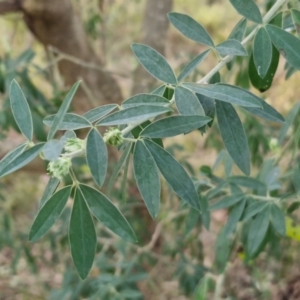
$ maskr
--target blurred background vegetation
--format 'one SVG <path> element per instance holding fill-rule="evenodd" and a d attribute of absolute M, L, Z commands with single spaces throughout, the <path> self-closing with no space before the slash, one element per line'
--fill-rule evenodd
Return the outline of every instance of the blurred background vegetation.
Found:
<path fill-rule="evenodd" d="M 28 233 L 48 177 L 43 171 L 45 166 L 34 162 L 25 169 L 0 181 L 0 300 L 31 299 L 161 299 L 216 299 L 213 290 L 220 281 L 224 288 L 221 296 L 225 299 L 300 299 L 300 239 L 299 214 L 290 207 L 287 222 L 287 236 L 274 248 L 271 243 L 255 261 L 245 261 L 241 245 L 218 239 L 218 234 L 227 218 L 227 211 L 217 211 L 212 214 L 210 232 L 202 228 L 200 216 L 191 209 L 184 206 L 170 193 L 167 184 L 162 188 L 162 210 L 155 222 L 150 218 L 133 181 L 126 188 L 126 202 L 121 176 L 113 191 L 113 199 L 129 220 L 137 234 L 139 241 L 138 245 L 129 244 L 114 236 L 99 225 L 97 229 L 98 241 L 96 260 L 89 278 L 84 281 L 80 280 L 73 267 L 68 248 L 67 228 L 70 210 L 66 210 L 49 234 L 40 242 L 34 244 L 28 243 Z M 178 71 L 193 57 L 203 51 L 202 46 L 186 39 L 170 26 L 166 15 L 170 10 L 188 14 L 201 23 L 213 37 L 216 44 L 226 39 L 240 18 L 227 0 L 136 0 L 132 1 L 112 0 L 58 0 L 47 1 L 27 0 L 19 1 L 7 0 L 0 3 L 0 158 L 23 140 L 9 110 L 7 88 L 14 77 L 18 80 L 34 112 L 35 134 L 36 140 L 46 140 L 46 132 L 42 122 L 44 117 L 56 111 L 70 86 L 77 80 L 82 79 L 81 87 L 71 108 L 79 114 L 104 103 L 118 103 L 136 93 L 148 92 L 160 85 L 138 65 L 129 47 L 132 42 L 141 42 L 151 46 L 167 57 L 173 67 Z M 279 137 L 280 125 L 261 121 L 247 114 L 242 114 L 252 154 L 253 174 L 259 172 L 269 158 L 277 158 L 281 167 L 272 171 L 274 182 L 278 179 L 282 180 L 284 186 L 276 187 L 287 191 L 291 190 L 292 180 L 288 170 L 294 157 L 298 160 L 298 149 L 288 144 L 289 138 L 295 135 L 300 122 L 299 109 L 294 108 L 300 94 L 300 72 L 293 74 L 287 82 L 284 62 L 280 61 L 272 88 L 260 95 L 285 116 L 290 111 L 295 111 L 287 137 L 280 146 L 270 147 L 270 139 Z M 194 178 L 201 182 L 212 181 L 212 200 L 220 196 L 215 188 L 226 173 L 231 173 L 232 162 L 224 152 L 216 123 L 205 136 L 197 133 L 184 137 L 169 139 L 165 145 L 183 164 Z M 254 93 L 260 94 L 251 87 L 246 72 L 248 61 L 237 61 L 231 71 L 224 69 L 221 74 L 222 81 L 251 88 Z M 218 62 L 212 55 L 189 80 L 194 81 L 209 70 Z M 78 173 L 82 180 L 92 184 L 90 176 L 85 165 L 78 159 Z M 257 1 L 263 13 L 272 0 Z M 204 288 L 208 291 L 206 298 L 200 298 Z M 223 160 L 213 168 L 217 157 Z M 128 176 L 132 179 L 132 171 L 129 167 Z M 234 167 L 233 174 L 240 174 Z M 116 157 L 116 153 L 112 151 L 110 156 Z M 225 268 L 225 276 L 219 276 Z"/>

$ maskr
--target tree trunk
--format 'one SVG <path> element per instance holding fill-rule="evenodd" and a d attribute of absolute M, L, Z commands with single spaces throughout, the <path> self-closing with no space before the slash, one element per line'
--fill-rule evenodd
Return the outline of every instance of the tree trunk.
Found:
<path fill-rule="evenodd" d="M 142 31 L 143 33 L 141 42 L 153 48 L 163 55 L 164 55 L 165 51 L 165 44 L 167 32 L 169 25 L 169 21 L 167 17 L 167 13 L 171 11 L 173 4 L 173 0 L 148 0 L 146 4 Z M 132 94 L 143 93 L 147 92 L 156 81 L 140 64 L 135 71 L 133 77 L 133 83 Z"/>

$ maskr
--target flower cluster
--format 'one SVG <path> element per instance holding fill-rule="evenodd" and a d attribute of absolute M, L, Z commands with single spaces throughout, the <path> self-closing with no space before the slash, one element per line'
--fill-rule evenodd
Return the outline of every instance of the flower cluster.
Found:
<path fill-rule="evenodd" d="M 107 129 L 106 133 L 105 133 L 103 138 L 106 143 L 113 146 L 117 146 L 121 145 L 124 141 L 122 134 L 122 132 L 117 128 L 115 128 L 113 127 L 108 130 Z"/>
<path fill-rule="evenodd" d="M 64 176 L 66 176 L 69 172 L 69 170 L 71 166 L 71 158 L 67 157 L 59 157 L 59 158 L 53 161 L 50 161 L 47 168 L 48 174 L 59 179 L 60 180 L 62 180 Z"/>

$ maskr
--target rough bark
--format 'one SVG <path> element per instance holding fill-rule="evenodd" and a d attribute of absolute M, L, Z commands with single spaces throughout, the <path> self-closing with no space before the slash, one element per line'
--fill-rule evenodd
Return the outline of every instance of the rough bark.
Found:
<path fill-rule="evenodd" d="M 73 9 L 72 5 L 70 0 L 53 0 L 49 1 L 31 0 L 13 0 L 2 3 L 2 12 L 0 4 L 0 13 L 5 13 L 9 12 L 8 5 L 12 11 L 21 10 L 23 13 L 25 21 L 28 27 L 34 35 L 45 47 L 52 46 L 62 52 L 75 57 L 90 64 L 97 66 L 101 66 L 101 60 L 94 52 L 88 41 L 79 17 Z M 109 73 L 104 70 L 85 67 L 68 60 L 62 60 L 57 63 L 65 84 L 70 86 L 79 79 L 83 79 L 99 104 L 120 102 L 122 98 L 120 89 L 116 81 Z M 74 108 L 76 112 L 84 112 L 91 108 L 91 104 L 88 100 L 82 88 L 78 92 L 74 101 Z"/>
<path fill-rule="evenodd" d="M 167 32 L 169 26 L 169 22 L 167 17 L 167 13 L 171 11 L 173 4 L 173 0 L 148 0 L 146 4 L 143 24 L 142 31 L 142 37 L 141 42 L 153 48 L 163 55 L 164 55 L 165 51 L 165 44 Z M 133 75 L 133 83 L 132 94 L 143 93 L 147 92 L 151 86 L 155 83 L 156 79 L 155 79 L 140 65 L 135 71 Z"/>

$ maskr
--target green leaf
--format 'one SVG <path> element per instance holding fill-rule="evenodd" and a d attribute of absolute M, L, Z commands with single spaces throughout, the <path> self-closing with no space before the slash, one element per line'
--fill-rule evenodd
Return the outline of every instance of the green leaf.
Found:
<path fill-rule="evenodd" d="M 163 96 L 165 92 L 166 88 L 166 85 L 162 85 L 156 89 L 155 90 L 151 92 L 151 94 L 159 96 Z"/>
<path fill-rule="evenodd" d="M 244 210 L 246 202 L 246 199 L 243 199 L 243 200 L 234 205 L 231 210 L 229 214 L 229 217 L 226 224 L 224 228 L 224 234 L 225 236 L 229 236 L 235 229 L 237 224 L 240 220 Z"/>
<path fill-rule="evenodd" d="M 43 153 L 45 160 L 51 161 L 55 160 L 59 157 L 63 150 L 64 146 L 64 140 L 58 140 L 54 139 L 47 142 L 46 143 L 43 149 Z"/>
<path fill-rule="evenodd" d="M 93 215 L 102 223 L 113 232 L 122 238 L 128 241 L 133 242 L 137 242 L 136 237 L 130 225 L 121 213 L 109 199 L 103 194 L 99 191 L 86 185 L 80 184 L 79 187 Z"/>
<path fill-rule="evenodd" d="M 264 183 L 257 179 L 249 177 L 243 176 L 232 176 L 228 178 L 228 181 L 237 185 L 247 188 L 251 189 L 255 189 L 266 188 L 266 186 Z"/>
<path fill-rule="evenodd" d="M 115 109 L 115 108 L 119 106 L 116 104 L 110 104 L 102 106 L 93 109 L 85 113 L 83 116 L 85 119 L 92 123 L 99 120 L 100 119 L 108 114 Z"/>
<path fill-rule="evenodd" d="M 87 163 L 91 172 L 93 178 L 100 188 L 104 182 L 106 174 L 107 169 L 108 157 L 106 145 L 102 137 L 98 131 L 94 128 L 90 130 L 87 138 L 86 147 L 86 155 Z"/>
<path fill-rule="evenodd" d="M 299 112 L 300 106 L 300 102 L 297 102 L 290 111 L 287 116 L 285 122 L 286 120 L 285 124 L 283 124 L 280 130 L 278 138 L 278 144 L 281 145 L 290 127 L 293 123 L 295 119 Z"/>
<path fill-rule="evenodd" d="M 180 86 L 177 86 L 175 90 L 175 102 L 178 110 L 181 115 L 195 115 L 204 116 L 204 111 L 201 104 L 197 98 L 194 93 L 187 89 Z"/>
<path fill-rule="evenodd" d="M 272 42 L 278 50 L 280 52 L 290 65 L 299 70 L 300 70 L 300 52 L 298 51 L 300 48 L 300 40 L 291 34 L 273 25 L 266 25 L 266 29 L 270 37 Z"/>
<path fill-rule="evenodd" d="M 280 235 L 285 236 L 286 234 L 286 227 L 285 216 L 283 212 L 276 204 L 272 204 L 271 207 L 271 222 L 274 228 Z"/>
<path fill-rule="evenodd" d="M 0 178 L 17 170 L 18 170 L 29 163 L 30 162 L 41 152 L 43 147 L 44 147 L 45 143 L 40 143 L 26 150 L 15 158 L 15 159 L 9 162 L 4 168 L 0 170 Z"/>
<path fill-rule="evenodd" d="M 186 66 L 184 68 L 181 72 L 177 78 L 179 82 L 181 81 L 192 73 L 199 65 L 202 61 L 206 58 L 210 51 L 210 49 L 207 50 L 197 56 Z"/>
<path fill-rule="evenodd" d="M 69 228 L 69 240 L 73 262 L 81 279 L 85 279 L 87 276 L 93 264 L 95 253 L 96 252 L 97 238 L 93 221 L 83 195 L 80 189 L 77 189 L 75 193 L 75 197 L 72 211 L 71 216 Z"/>
<path fill-rule="evenodd" d="M 218 210 L 230 207 L 241 201 L 246 196 L 242 193 L 238 193 L 240 194 L 234 194 L 227 196 L 223 197 L 222 199 L 217 202 L 213 204 L 208 208 L 211 210 Z"/>
<path fill-rule="evenodd" d="M 73 113 L 66 113 L 64 116 L 63 120 L 57 128 L 57 130 L 76 130 L 78 129 L 92 127 L 91 123 L 83 117 Z M 54 120 L 56 116 L 57 115 L 51 115 L 44 118 L 43 123 L 49 127 L 53 126 Z"/>
<path fill-rule="evenodd" d="M 162 119 L 158 120 L 144 128 L 140 135 L 143 137 L 152 138 L 161 138 L 175 136 L 189 132 L 201 127 L 208 123 L 212 119 L 204 116 L 172 116 Z"/>
<path fill-rule="evenodd" d="M 243 219 L 243 221 L 247 221 L 248 220 L 259 213 L 268 206 L 268 202 L 264 201 L 258 201 L 253 203 L 246 208 L 245 213 Z"/>
<path fill-rule="evenodd" d="M 21 154 L 27 146 L 27 143 L 25 143 L 18 146 L 18 147 L 14 149 L 9 152 L 1 159 L 0 164 L 0 170 L 3 170 L 4 168 Z M 1 171 L 0 172 L 1 175 Z"/>
<path fill-rule="evenodd" d="M 102 126 L 123 125 L 133 123 L 141 122 L 155 117 L 161 114 L 172 111 L 171 109 L 167 107 L 148 105 L 143 105 L 141 106 L 128 108 L 111 114 L 103 119 L 96 123 L 97 126 Z"/>
<path fill-rule="evenodd" d="M 129 157 L 131 151 L 132 145 L 131 143 L 128 143 L 125 148 L 118 162 L 115 166 L 109 180 L 107 188 L 107 194 L 110 195 L 112 188 L 118 176 L 126 162 Z"/>
<path fill-rule="evenodd" d="M 141 44 L 132 44 L 132 49 L 135 55 L 144 68 L 153 76 L 158 79 L 164 82 L 175 85 L 177 84 L 177 80 L 173 70 L 172 69 L 164 57 L 151 47 Z"/>
<path fill-rule="evenodd" d="M 51 197 L 57 188 L 60 182 L 59 179 L 58 179 L 54 177 L 50 177 L 40 202 L 39 207 L 40 208 L 45 204 L 47 200 Z"/>
<path fill-rule="evenodd" d="M 175 28 L 176 28 L 184 35 L 190 39 L 195 41 L 201 44 L 207 45 L 211 47 L 214 47 L 214 43 L 210 36 L 205 29 L 205 28 L 192 18 L 189 16 L 184 14 L 172 12 L 168 14 L 168 18 Z"/>
<path fill-rule="evenodd" d="M 261 103 L 257 100 L 257 96 L 254 95 L 245 90 L 231 85 L 223 84 L 204 84 L 188 83 L 184 83 L 183 86 L 195 92 L 213 99 L 215 99 L 233 104 L 235 104 L 247 107 L 252 107 L 261 108 Z"/>
<path fill-rule="evenodd" d="M 235 40 L 239 41 L 240 42 L 242 41 L 246 30 L 247 23 L 247 19 L 243 18 L 238 23 L 234 28 L 230 34 L 228 38 L 228 39 Z"/>
<path fill-rule="evenodd" d="M 196 96 L 200 102 L 202 106 L 204 111 L 204 115 L 211 118 L 212 119 L 208 124 L 209 128 L 210 127 L 212 126 L 215 115 L 215 103 L 214 99 L 212 99 L 203 95 L 197 94 L 196 92 Z"/>
<path fill-rule="evenodd" d="M 250 80 L 252 85 L 261 92 L 264 92 L 270 88 L 271 86 L 278 66 L 279 60 L 280 54 L 279 56 L 279 51 L 272 44 L 272 52 L 271 63 L 269 68 L 264 78 L 261 78 L 258 73 L 255 65 L 254 62 L 253 54 L 251 54 L 249 61 L 249 65 L 248 69 L 249 77 Z M 264 111 L 264 108 L 263 110 L 260 111 Z"/>
<path fill-rule="evenodd" d="M 291 12 L 293 21 L 298 37 L 299 39 L 300 37 L 300 11 L 295 9 L 291 9 Z"/>
<path fill-rule="evenodd" d="M 24 94 L 16 80 L 15 79 L 11 82 L 9 91 L 10 103 L 11 107 L 14 118 L 20 130 L 25 137 L 30 141 L 32 141 L 33 133 L 33 125 L 31 113 L 30 108 Z"/>
<path fill-rule="evenodd" d="M 277 111 L 265 101 L 258 97 L 253 94 L 253 95 L 261 105 L 263 109 L 254 108 L 250 107 L 243 107 L 243 109 L 244 109 L 255 115 L 267 120 L 282 123 L 286 122 L 285 121 L 284 117 Z"/>
<path fill-rule="evenodd" d="M 31 228 L 29 236 L 29 240 L 32 242 L 36 241 L 46 234 L 47 232 L 57 220 L 60 216 L 70 196 L 71 191 L 73 186 L 67 186 L 58 191 L 50 197 L 48 201 L 43 205 L 35 219 Z"/>
<path fill-rule="evenodd" d="M 248 56 L 247 50 L 244 47 L 240 42 L 234 39 L 229 39 L 219 44 L 215 47 L 218 52 L 221 56 L 228 56 L 226 55 L 235 56 Z"/>
<path fill-rule="evenodd" d="M 261 14 L 258 7 L 257 6 L 254 2 L 253 0 L 230 0 L 231 3 L 238 13 L 250 20 L 256 23 L 262 24 L 261 23 L 263 22 Z"/>
<path fill-rule="evenodd" d="M 294 170 L 293 175 L 293 184 L 298 195 L 299 193 L 300 195 L 300 170 L 298 165 L 297 165 Z"/>
<path fill-rule="evenodd" d="M 268 207 L 267 207 L 256 216 L 251 222 L 248 234 L 247 243 L 247 248 L 250 256 L 252 257 L 256 254 L 263 242 L 268 230 L 269 224 L 269 220 L 270 212 Z"/>
<path fill-rule="evenodd" d="M 55 116 L 51 127 L 49 131 L 47 139 L 50 140 L 54 137 L 54 136 L 58 129 L 59 130 L 62 124 L 66 113 L 75 94 L 80 83 L 81 82 L 76 82 L 66 96 L 58 112 Z"/>
<path fill-rule="evenodd" d="M 250 153 L 247 138 L 242 124 L 237 113 L 231 104 L 216 101 L 216 110 L 218 121 L 219 127 L 221 134 L 222 139 L 227 150 L 233 160 L 236 164 L 246 175 L 250 175 Z"/>
<path fill-rule="evenodd" d="M 149 151 L 146 147 L 142 141 L 137 141 L 134 148 L 133 160 L 134 170 L 134 174 L 137 184 L 138 188 L 150 214 L 153 219 L 157 217 L 159 211 L 160 203 L 160 188 L 161 190 L 159 175 L 157 167 L 154 160 Z"/>
<path fill-rule="evenodd" d="M 158 168 L 170 186 L 177 195 L 183 200 L 196 209 L 199 210 L 201 204 L 193 182 L 187 173 L 184 169 L 174 158 L 174 157 L 165 150 L 153 142 L 148 140 L 143 140 L 146 146 L 150 152 L 155 161 Z"/>
<path fill-rule="evenodd" d="M 272 44 L 268 34 L 265 29 L 266 28 L 261 27 L 256 34 L 254 39 L 253 48 L 253 57 L 257 72 L 260 77 L 263 78 L 265 77 L 268 71 L 271 64 L 272 58 Z"/>
<path fill-rule="evenodd" d="M 170 105 L 169 104 L 169 101 L 163 97 L 151 94 L 138 94 L 126 100 L 122 103 L 122 108 L 124 109 L 128 108 L 133 107 L 144 105 L 166 106 Z"/>

